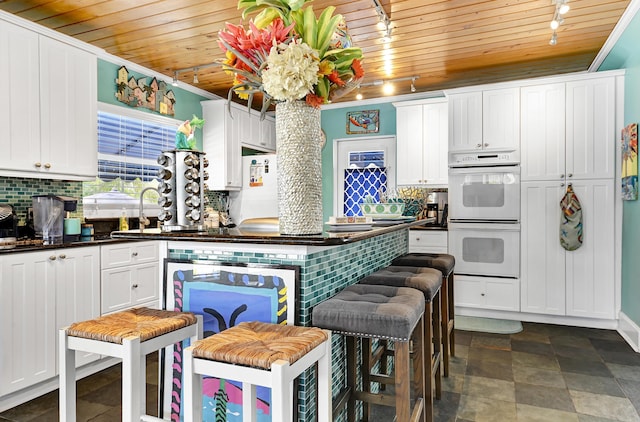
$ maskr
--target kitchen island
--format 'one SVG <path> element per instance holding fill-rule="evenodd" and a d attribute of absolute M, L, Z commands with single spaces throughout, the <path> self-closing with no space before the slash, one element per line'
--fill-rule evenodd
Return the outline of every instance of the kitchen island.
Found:
<path fill-rule="evenodd" d="M 186 263 L 192 262 L 233 265 L 237 268 L 255 266 L 293 267 L 297 269 L 297 278 L 294 289 L 295 314 L 293 320 L 296 325 L 310 326 L 313 307 L 350 285 L 357 283 L 361 278 L 390 264 L 394 258 L 408 252 L 409 228 L 429 223 L 429 219 L 382 227 L 374 227 L 370 230 L 355 232 L 325 232 L 319 235 L 299 236 L 288 236 L 272 233 L 244 232 L 238 229 L 216 229 L 205 232 L 163 232 L 158 229 L 149 229 L 142 232 L 138 231 L 114 232 L 112 238 L 120 238 L 149 240 L 156 239 L 167 243 L 159 249 L 165 252 L 165 263 L 163 280 L 170 297 L 177 281 L 176 272 L 167 270 L 171 262 Z M 303 421 L 313 420 L 315 413 L 315 392 L 314 377 L 312 373 L 305 373 L 299 380 L 298 409 L 298 420 Z M 345 382 L 343 344 L 342 338 L 336 335 L 333 339 L 333 396 L 337 395 Z"/>

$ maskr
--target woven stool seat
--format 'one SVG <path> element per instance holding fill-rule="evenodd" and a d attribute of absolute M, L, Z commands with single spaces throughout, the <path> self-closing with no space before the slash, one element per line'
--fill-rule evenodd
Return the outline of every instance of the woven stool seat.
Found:
<path fill-rule="evenodd" d="M 383 285 L 401 287 L 410 287 L 421 291 L 424 295 L 425 301 L 430 302 L 438 292 L 442 283 L 442 274 L 439 270 L 432 268 L 425 268 L 405 266 L 389 266 L 373 273 L 365 277 L 358 282 L 362 284 Z"/>
<path fill-rule="evenodd" d="M 203 415 L 203 376 L 231 380 L 241 383 L 243 421 L 257 422 L 257 386 L 271 388 L 271 400 L 269 404 L 269 412 L 273 422 L 292 422 L 299 419 L 294 412 L 294 380 L 307 371 L 306 377 L 311 377 L 315 368 L 315 378 L 306 378 L 317 382 L 316 413 L 318 422 L 331 422 L 331 333 L 318 328 L 272 324 L 254 321 L 244 322 L 194 343 L 184 351 L 184 417 L 183 422 L 199 422 L 216 418 L 213 414 Z M 304 387 L 313 390 L 313 382 Z"/>
<path fill-rule="evenodd" d="M 93 319 L 71 324 L 66 330 L 68 336 L 85 338 L 100 341 L 118 344 L 122 344 L 124 338 L 131 337 L 139 337 L 142 342 L 196 323 L 197 319 L 194 314 L 185 312 L 176 312 L 142 307 L 123 311 Z"/>
<path fill-rule="evenodd" d="M 269 324 L 261 322 L 244 322 L 200 341 L 194 345 L 192 353 L 194 357 L 266 369 L 270 369 L 272 363 L 278 360 L 284 360 L 292 364 L 316 347 L 327 340 L 327 334 L 319 328 Z"/>
<path fill-rule="evenodd" d="M 146 406 L 145 358 L 148 354 L 188 339 L 193 342 L 202 337 L 202 316 L 187 312 L 177 312 L 140 307 L 121 311 L 93 319 L 74 323 L 59 330 L 59 378 L 60 382 L 59 395 L 59 421 L 76 422 L 76 367 L 75 358 L 77 352 L 88 352 L 120 359 L 122 364 L 122 422 L 138 422 L 143 419 L 150 420 L 151 416 L 145 414 Z"/>

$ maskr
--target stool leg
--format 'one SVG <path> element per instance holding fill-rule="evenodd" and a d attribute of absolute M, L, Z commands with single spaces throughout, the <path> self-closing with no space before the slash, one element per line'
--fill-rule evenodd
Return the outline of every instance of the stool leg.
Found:
<path fill-rule="evenodd" d="M 409 347 L 410 342 L 395 342 L 395 388 L 396 410 L 397 422 L 409 422 L 411 410 L 410 408 L 410 375 L 411 363 Z"/>
<path fill-rule="evenodd" d="M 64 328 L 59 331 L 59 415 L 60 421 L 72 422 L 76 422 L 76 391 L 75 368 L 75 350 L 69 349 L 67 341 L 68 337 Z"/>
<path fill-rule="evenodd" d="M 357 370 L 356 341 L 355 337 L 351 336 L 346 336 L 347 356 L 347 387 L 350 391 L 347 407 L 347 422 L 355 422 L 356 417 L 355 416 L 355 402 L 354 393 L 356 389 Z"/>
<path fill-rule="evenodd" d="M 256 396 L 257 398 L 256 387 L 254 384 L 243 382 L 242 385 L 242 392 L 243 414 L 243 422 L 257 422 Z"/>
<path fill-rule="evenodd" d="M 276 360 L 271 366 L 272 383 L 271 396 L 271 405 L 272 421 L 292 422 L 292 397 L 291 384 L 287 377 L 289 366 L 288 362 L 281 360 Z"/>
<path fill-rule="evenodd" d="M 123 342 L 124 351 L 122 361 L 122 422 L 138 422 L 141 416 L 140 411 L 141 400 L 140 395 L 141 390 L 139 384 L 141 380 L 140 338 L 129 339 L 125 338 Z"/>
<path fill-rule="evenodd" d="M 442 354 L 443 372 L 445 377 L 449 377 L 449 355 L 450 351 L 449 318 L 449 290 L 448 279 L 444 279 L 441 288 L 441 314 L 442 348 Z"/>
<path fill-rule="evenodd" d="M 442 335 L 441 306 L 441 302 L 440 298 L 443 292 L 440 289 L 432 301 L 433 309 L 433 337 L 431 342 L 432 350 L 432 354 L 431 363 L 433 368 L 433 373 L 435 380 L 435 398 L 439 400 L 441 399 L 441 393 L 442 389 L 441 384 L 442 348 Z"/>
<path fill-rule="evenodd" d="M 414 332 L 414 353 L 417 357 L 422 359 L 422 365 L 414 359 L 414 375 L 416 382 L 416 396 L 424 398 L 424 404 L 423 421 L 433 422 L 433 371 L 432 358 L 433 354 L 432 349 L 432 340 L 433 336 L 432 332 L 433 322 L 433 305 L 431 301 L 425 303 L 424 321 L 420 321 L 419 325 Z M 420 376 L 421 382 L 417 382 Z M 421 323 L 424 327 L 419 327 Z"/>
<path fill-rule="evenodd" d="M 448 294 L 448 303 L 449 307 L 448 312 L 448 333 L 450 349 L 450 355 L 455 357 L 455 339 L 454 320 L 455 312 L 454 289 L 454 273 L 452 270 L 448 277 L 448 283 L 449 287 Z"/>
<path fill-rule="evenodd" d="M 183 355 L 184 364 L 183 369 L 183 408 L 184 422 L 202 421 L 202 376 L 194 371 L 194 360 L 191 346 L 190 348 L 185 349 Z"/>
<path fill-rule="evenodd" d="M 362 363 L 361 367 L 362 389 L 363 392 L 367 393 L 371 393 L 371 386 L 370 377 L 372 369 L 372 340 L 369 338 L 361 338 L 361 349 Z M 362 422 L 368 422 L 370 415 L 370 407 L 367 401 L 362 401 L 363 413 Z"/>
<path fill-rule="evenodd" d="M 332 348 L 332 339 L 331 332 L 325 330 L 329 337 L 325 343 L 325 351 L 323 356 L 317 361 L 317 373 L 316 377 L 317 381 L 318 400 L 317 407 L 318 416 L 317 421 L 320 422 L 330 422 L 332 419 L 332 391 L 331 387 L 332 379 L 332 358 L 331 354 Z"/>

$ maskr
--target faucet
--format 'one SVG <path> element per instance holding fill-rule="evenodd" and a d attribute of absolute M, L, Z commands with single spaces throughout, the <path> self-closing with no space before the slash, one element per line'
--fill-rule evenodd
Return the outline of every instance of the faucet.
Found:
<path fill-rule="evenodd" d="M 143 197 L 146 191 L 151 190 L 153 190 L 160 194 L 159 190 L 157 188 L 151 187 L 147 187 L 142 190 L 140 194 L 139 207 L 139 226 L 141 234 L 144 230 L 145 226 L 149 225 L 150 223 L 149 219 L 144 215 L 143 206 Z"/>

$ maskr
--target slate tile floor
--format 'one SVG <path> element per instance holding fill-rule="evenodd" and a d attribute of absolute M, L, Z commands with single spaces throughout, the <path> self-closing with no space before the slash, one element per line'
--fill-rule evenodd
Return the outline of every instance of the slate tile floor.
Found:
<path fill-rule="evenodd" d="M 585 422 L 640 421 L 640 354 L 635 353 L 615 331 L 528 323 L 523 323 L 524 331 L 511 335 L 503 335 L 461 331 L 456 331 L 456 357 L 452 359 L 449 377 L 443 379 L 443 398 L 435 403 L 435 421 L 546 422 Z M 101 422 L 120 420 L 120 367 L 116 366 L 83 380 L 78 384 L 78 421 Z M 0 421 L 57 421 L 57 390 L 0 414 Z M 157 389 L 155 378 L 157 366 L 153 355 L 148 361 L 148 412 L 153 415 L 154 399 Z M 370 420 L 376 422 L 392 422 L 393 409 L 374 407 Z"/>

